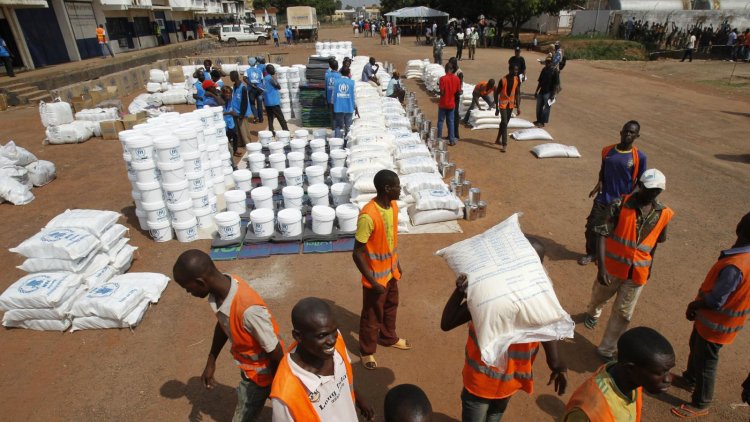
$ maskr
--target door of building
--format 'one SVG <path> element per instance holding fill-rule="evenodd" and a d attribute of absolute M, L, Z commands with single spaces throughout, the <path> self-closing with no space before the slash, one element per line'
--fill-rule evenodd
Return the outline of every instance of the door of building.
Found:
<path fill-rule="evenodd" d="M 25 36 L 26 42 L 35 67 L 41 67 L 70 61 L 67 51 L 55 12 L 49 0 L 47 0 L 48 8 L 39 8 L 17 9 L 15 10 L 17 18 Z"/>

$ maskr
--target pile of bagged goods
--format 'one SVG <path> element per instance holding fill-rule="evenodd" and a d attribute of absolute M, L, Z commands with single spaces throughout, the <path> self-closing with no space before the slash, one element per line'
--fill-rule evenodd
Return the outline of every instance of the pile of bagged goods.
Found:
<path fill-rule="evenodd" d="M 84 142 L 94 136 L 101 136 L 100 121 L 115 120 L 119 118 L 119 112 L 117 108 L 98 108 L 81 110 L 74 115 L 72 107 L 68 102 L 58 101 L 50 103 L 40 102 L 39 110 L 42 123 L 46 130 L 46 142 L 50 144 L 72 144 Z"/>
<path fill-rule="evenodd" d="M 27 258 L 18 268 L 30 273 L 7 288 L 0 297 L 0 310 L 5 312 L 2 320 L 3 326 L 52 331 L 134 327 L 141 321 L 150 303 L 157 303 L 170 278 L 163 275 L 151 273 L 125 273 L 130 267 L 137 248 L 129 244 L 126 227 L 116 222 L 121 216 L 114 211 L 85 210 L 68 210 L 49 221 L 44 229 L 10 250 Z"/>
<path fill-rule="evenodd" d="M 14 141 L 9 141 L 5 146 L 0 145 L 0 203 L 6 201 L 16 205 L 24 205 L 29 203 L 35 198 L 31 191 L 32 187 L 44 186 L 56 178 L 56 171 L 55 166 L 51 161 L 39 160 L 30 151 L 15 145 Z"/>
<path fill-rule="evenodd" d="M 139 94 L 128 107 L 129 114 L 135 114 L 141 111 L 145 111 L 151 116 L 156 116 L 166 111 L 162 106 L 182 104 L 195 104 L 192 89 L 192 81 L 187 77 L 183 75 L 175 75 L 173 76 L 182 79 L 171 84 L 169 80 L 170 76 L 168 72 L 158 69 L 151 69 L 149 73 L 149 81 L 145 86 L 147 93 Z"/>

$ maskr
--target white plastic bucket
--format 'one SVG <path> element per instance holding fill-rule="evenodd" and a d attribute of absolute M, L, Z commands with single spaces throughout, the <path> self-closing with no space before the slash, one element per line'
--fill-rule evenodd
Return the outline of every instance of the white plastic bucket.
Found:
<path fill-rule="evenodd" d="M 274 231 L 274 213 L 271 209 L 263 208 L 252 210 L 250 216 L 250 221 L 251 221 L 254 234 L 259 237 L 264 237 L 273 235 Z"/>
<path fill-rule="evenodd" d="M 281 130 L 277 131 L 276 132 L 276 141 L 280 142 L 284 145 L 290 144 L 289 143 L 290 135 L 289 131 Z"/>
<path fill-rule="evenodd" d="M 240 216 L 236 212 L 230 211 L 219 213 L 214 216 L 214 220 L 221 240 L 233 240 L 238 238 L 241 236 L 240 223 Z"/>
<path fill-rule="evenodd" d="M 249 154 L 247 159 L 250 170 L 254 173 L 259 173 L 261 169 L 265 168 L 265 155 L 261 153 L 252 153 L 254 154 Z"/>
<path fill-rule="evenodd" d="M 262 151 L 262 144 L 258 142 L 251 142 L 253 143 L 246 144 L 246 150 L 248 154 L 259 153 Z"/>
<path fill-rule="evenodd" d="M 207 145 L 217 144 L 218 145 L 216 134 L 216 130 L 213 128 L 208 128 L 203 131 L 204 141 Z"/>
<path fill-rule="evenodd" d="M 258 131 L 258 138 L 261 139 L 266 139 L 270 140 L 273 139 L 273 132 L 269 130 L 260 130 L 262 131 Z"/>
<path fill-rule="evenodd" d="M 282 153 L 273 153 L 269 155 L 269 159 L 270 167 L 279 171 L 283 171 L 286 167 L 286 156 Z"/>
<path fill-rule="evenodd" d="M 284 151 L 284 144 L 281 142 L 275 141 L 277 142 L 272 142 L 268 145 L 269 151 L 271 155 L 276 154 L 283 153 Z"/>
<path fill-rule="evenodd" d="M 297 186 L 301 187 L 303 184 L 302 169 L 298 167 L 290 167 L 283 170 L 285 181 L 287 186 Z"/>
<path fill-rule="evenodd" d="M 224 183 L 224 176 L 220 174 L 218 174 L 212 181 L 213 183 L 212 190 L 215 195 L 220 195 L 225 193 L 226 189 L 226 187 Z"/>
<path fill-rule="evenodd" d="M 209 199 L 210 211 L 212 214 L 216 214 L 218 211 L 217 201 L 217 197 L 215 195 L 213 196 L 209 195 Z"/>
<path fill-rule="evenodd" d="M 251 191 L 251 197 L 253 201 L 255 209 L 261 209 L 263 208 L 272 210 L 274 209 L 273 202 L 273 193 L 270 188 L 261 186 L 256 188 Z"/>
<path fill-rule="evenodd" d="M 300 170 L 304 169 L 304 152 L 293 151 L 287 154 L 288 163 L 289 167 L 295 167 L 300 169 Z"/>
<path fill-rule="evenodd" d="M 144 183 L 136 182 L 137 190 L 140 196 L 138 199 L 141 203 L 144 202 L 157 202 L 163 200 L 163 195 L 162 191 L 161 186 L 158 182 Z"/>
<path fill-rule="evenodd" d="M 352 188 L 351 184 L 347 183 L 335 183 L 330 188 L 333 200 L 334 206 L 339 206 L 350 202 L 351 192 Z"/>
<path fill-rule="evenodd" d="M 240 190 L 245 192 L 249 192 L 252 188 L 252 184 L 251 180 L 252 178 L 252 174 L 250 170 L 244 169 L 235 170 L 232 174 L 236 187 Z"/>
<path fill-rule="evenodd" d="M 187 128 L 182 128 L 174 131 L 174 135 L 179 139 L 180 143 L 179 148 L 181 153 L 200 151 L 198 150 L 199 142 L 198 137 L 195 130 Z"/>
<path fill-rule="evenodd" d="M 355 232 L 357 228 L 357 221 L 359 214 L 359 209 L 356 205 L 349 203 L 343 204 L 336 207 L 336 217 L 337 215 L 339 229 L 344 232 Z"/>
<path fill-rule="evenodd" d="M 259 137 L 259 142 L 262 148 L 263 147 L 268 147 L 269 145 L 273 140 L 273 138 L 271 137 L 267 138 L 263 137 Z"/>
<path fill-rule="evenodd" d="M 178 241 L 186 243 L 194 241 L 198 239 L 198 220 L 194 217 L 187 221 L 179 222 L 175 222 L 171 225 L 173 227 Z"/>
<path fill-rule="evenodd" d="M 160 171 L 163 184 L 169 184 L 178 183 L 185 180 L 186 176 L 186 172 L 182 161 L 177 162 L 158 162 L 157 165 Z"/>
<path fill-rule="evenodd" d="M 313 166 L 319 166 L 324 168 L 324 169 L 328 167 L 328 156 L 329 155 L 324 152 L 314 152 L 311 156 Z"/>
<path fill-rule="evenodd" d="M 193 212 L 197 220 L 198 227 L 201 229 L 205 229 L 212 228 L 214 225 L 213 216 L 211 212 L 210 205 L 202 208 L 194 208 Z"/>
<path fill-rule="evenodd" d="M 152 238 L 157 242 L 165 242 L 173 239 L 173 234 L 171 225 L 169 220 L 161 221 L 151 221 L 150 219 L 147 223 L 149 232 Z"/>
<path fill-rule="evenodd" d="M 173 204 L 167 203 L 167 207 L 169 210 L 172 217 L 172 222 L 183 222 L 188 221 L 195 216 L 192 212 L 192 199 L 188 197 L 184 201 Z"/>
<path fill-rule="evenodd" d="M 309 135 L 309 131 L 305 129 L 297 129 L 299 130 L 295 130 L 294 135 L 296 139 L 301 139 L 299 138 L 306 139 L 307 139 Z"/>
<path fill-rule="evenodd" d="M 131 155 L 131 159 L 133 162 L 140 161 L 149 161 L 153 159 L 154 146 L 152 139 L 145 137 L 135 137 L 126 141 L 126 145 L 128 150 Z"/>
<path fill-rule="evenodd" d="M 215 144 L 207 144 L 207 146 L 206 146 L 210 162 L 211 161 L 220 161 L 221 159 L 220 154 L 219 145 Z"/>
<path fill-rule="evenodd" d="M 224 197 L 226 205 L 228 211 L 233 211 L 239 214 L 243 214 L 247 211 L 246 200 L 246 192 L 242 190 L 229 190 L 224 193 Z"/>
<path fill-rule="evenodd" d="M 300 186 L 287 186 L 282 189 L 282 194 L 284 202 L 284 208 L 301 209 L 303 200 L 304 192 L 303 188 Z"/>
<path fill-rule="evenodd" d="M 331 208 L 327 206 L 314 206 L 312 209 L 312 228 L 314 233 L 321 235 L 327 235 L 331 234 L 333 227 L 333 223 L 337 213 Z"/>
<path fill-rule="evenodd" d="M 299 236 L 302 232 L 302 215 L 300 210 L 298 209 L 287 208 L 279 211 L 277 216 L 278 228 L 282 236 L 287 237 Z"/>
<path fill-rule="evenodd" d="M 184 166 L 186 173 L 191 173 L 204 171 L 203 170 L 201 155 L 199 151 L 190 151 L 182 154 L 181 153 L 181 157 L 184 162 Z"/>
<path fill-rule="evenodd" d="M 347 156 L 347 152 L 343 150 L 339 149 L 340 150 L 335 150 L 331 151 L 330 155 L 331 161 L 331 167 L 344 167 L 346 160 Z"/>
<path fill-rule="evenodd" d="M 320 129 L 314 129 L 313 132 L 313 138 L 317 139 L 320 138 L 324 139 L 327 138 L 327 133 L 328 133 L 327 129 L 323 128 L 318 128 Z"/>
<path fill-rule="evenodd" d="M 147 214 L 147 218 L 149 222 L 160 222 L 164 221 L 169 222 L 170 220 L 170 215 L 168 210 L 164 201 L 157 201 L 155 202 L 142 202 L 143 209 Z"/>
<path fill-rule="evenodd" d="M 136 181 L 142 183 L 153 183 L 158 181 L 158 174 L 155 163 L 151 160 L 144 160 L 142 161 L 133 161 L 131 164 L 135 173 Z"/>
<path fill-rule="evenodd" d="M 276 190 L 278 187 L 278 180 L 279 170 L 272 168 L 266 168 L 259 171 L 262 184 L 262 186 L 267 187 L 272 190 Z"/>
<path fill-rule="evenodd" d="M 180 142 L 176 137 L 170 136 L 162 136 L 154 139 L 153 142 L 159 162 L 177 162 L 182 160 L 179 148 Z"/>
<path fill-rule="evenodd" d="M 329 150 L 332 152 L 336 150 L 340 150 L 343 149 L 344 142 L 344 138 L 329 138 L 328 141 L 329 146 Z"/>
<path fill-rule="evenodd" d="M 137 208 L 135 210 L 135 214 L 138 220 L 140 229 L 146 231 L 150 230 L 149 229 L 147 214 L 143 209 Z"/>
<path fill-rule="evenodd" d="M 324 176 L 325 168 L 318 166 L 309 166 L 305 168 L 305 173 L 307 177 L 307 184 L 310 185 L 320 184 L 324 183 Z"/>
<path fill-rule="evenodd" d="M 206 188 L 205 178 L 203 172 L 189 172 L 191 173 L 186 173 L 186 177 L 189 183 L 189 188 L 191 192 L 197 192 L 202 190 Z"/>
<path fill-rule="evenodd" d="M 300 153 L 304 155 L 306 151 L 306 147 L 308 143 L 307 139 L 295 139 L 290 142 L 292 152 Z"/>
<path fill-rule="evenodd" d="M 209 192 L 206 188 L 202 191 L 196 192 L 190 192 L 190 196 L 192 200 L 193 204 L 193 210 L 198 209 L 209 206 Z"/>
<path fill-rule="evenodd" d="M 311 151 L 312 153 L 321 152 L 325 153 L 325 146 L 326 142 L 325 139 L 317 138 L 319 139 L 313 139 L 310 143 Z"/>
<path fill-rule="evenodd" d="M 329 197 L 329 189 L 327 185 L 322 183 L 320 184 L 315 184 L 308 186 L 307 190 L 311 205 L 316 206 L 320 205 L 325 206 L 330 206 Z"/>
<path fill-rule="evenodd" d="M 189 183 L 185 179 L 176 183 L 163 183 L 162 186 L 167 204 L 174 204 L 179 203 L 191 198 L 188 188 Z"/>
<path fill-rule="evenodd" d="M 330 169 L 331 181 L 333 183 L 343 183 L 348 181 L 347 172 L 347 168 L 342 166 L 338 167 L 333 167 Z"/>

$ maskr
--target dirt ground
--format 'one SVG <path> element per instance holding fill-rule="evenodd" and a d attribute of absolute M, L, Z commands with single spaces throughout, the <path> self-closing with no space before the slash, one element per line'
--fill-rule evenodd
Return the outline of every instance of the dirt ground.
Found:
<path fill-rule="evenodd" d="M 465 233 L 402 236 L 400 248 L 405 274 L 400 288 L 399 331 L 416 345 L 412 351 L 378 350 L 379 370 L 367 371 L 355 363 L 355 383 L 380 414 L 386 390 L 400 383 L 414 383 L 426 390 L 440 421 L 459 420 L 466 329 L 444 333 L 439 330 L 440 313 L 453 287 L 454 277 L 444 261 L 433 254 L 437 249 L 482 232 L 518 210 L 524 212 L 521 222 L 525 232 L 541 239 L 549 251 L 545 262 L 563 306 L 575 317 L 584 311 L 595 275 L 595 266 L 581 267 L 574 262 L 583 252 L 583 228 L 592 201 L 586 196 L 596 182 L 601 147 L 617 142 L 623 122 L 636 118 L 643 125 L 638 145 L 648 156 L 649 165 L 665 172 L 669 184 L 661 199 L 676 211 L 667 242 L 659 248 L 651 280 L 643 291 L 631 326 L 648 325 L 670 338 L 677 355 L 677 374 L 685 369 L 691 324 L 684 319 L 684 310 L 720 251 L 733 245 L 735 224 L 748 209 L 750 176 L 748 97 L 732 96 L 692 83 L 671 83 L 633 65 L 569 62 L 563 73 L 563 90 L 552 112 L 548 131 L 561 143 L 578 146 L 583 158 L 537 160 L 529 151 L 535 143 L 510 141 L 509 152 L 502 155 L 494 144 L 494 130 L 472 131 L 462 127 L 460 143 L 449 152 L 490 205 L 485 219 L 460 224 Z M 240 377 L 225 347 L 215 375 L 220 384 L 214 391 L 205 391 L 200 383 L 215 321 L 207 304 L 171 284 L 135 330 L 96 330 L 67 334 L 0 329 L 0 419 L 11 421 L 31 420 L 119 421 L 142 420 L 231 420 L 236 400 L 234 389 Z M 0 205 L 0 262 L 4 263 L 0 284 L 3 290 L 24 274 L 14 267 L 23 261 L 7 250 L 38 231 L 52 217 L 68 208 L 121 210 L 141 255 L 130 271 L 151 271 L 169 274 L 178 254 L 193 247 L 208 251 L 209 242 L 157 244 L 138 228 L 119 142 L 96 139 L 80 145 L 42 146 L 43 131 L 36 108 L 22 108 L 0 113 L 0 140 L 13 140 L 58 166 L 58 180 L 34 191 L 37 199 L 27 206 Z M 218 263 L 222 270 L 245 277 L 265 297 L 280 326 L 284 342 L 291 342 L 290 310 L 298 299 L 309 296 L 325 297 L 333 304 L 341 330 L 355 362 L 361 293 L 358 273 L 348 253 L 286 256 Z M 569 392 L 559 398 L 546 383 L 549 372 L 542 357 L 535 362 L 537 384 L 533 395 L 518 393 L 510 403 L 505 420 L 552 421 L 560 415 L 572 391 L 601 364 L 594 353 L 605 324 L 592 331 L 578 324 L 575 338 L 562 343 L 562 354 L 568 366 Z M 749 370 L 750 335 L 741 332 L 734 344 L 722 349 L 714 408 L 706 421 L 748 421 L 747 407 L 732 408 L 740 399 L 740 385 Z M 407 60 L 431 57 L 431 48 L 415 45 L 413 38 L 404 38 L 400 46 L 380 47 L 375 39 L 354 39 L 357 52 L 404 67 Z M 460 62 L 468 82 L 502 77 L 510 50 L 478 50 L 477 60 Z M 666 395 L 645 398 L 645 421 L 670 421 L 669 407 L 689 398 L 689 393 L 673 387 Z M 429 119 L 437 120 L 437 105 L 414 80 L 407 82 Z M 312 50 L 311 44 L 287 48 L 289 63 L 304 63 Z M 323 38 L 340 40 L 352 38 L 347 29 L 323 30 Z M 540 69 L 535 59 L 541 55 L 524 53 L 532 81 Z M 525 97 L 521 117 L 534 121 L 534 101 Z M 262 52 L 258 46 L 239 48 L 244 53 Z M 522 89 L 531 94 L 535 87 L 530 81 Z M 265 408 L 263 420 L 270 420 L 270 407 Z"/>

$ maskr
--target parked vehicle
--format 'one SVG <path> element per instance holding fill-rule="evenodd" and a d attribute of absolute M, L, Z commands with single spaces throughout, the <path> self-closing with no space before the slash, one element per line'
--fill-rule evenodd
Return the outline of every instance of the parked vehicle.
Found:
<path fill-rule="evenodd" d="M 226 43 L 231 46 L 235 46 L 241 42 L 257 42 L 260 44 L 265 44 L 268 38 L 267 33 L 255 28 L 251 25 L 243 24 L 225 24 L 221 26 L 219 37 L 220 41 Z"/>
<path fill-rule="evenodd" d="M 315 7 L 306 6 L 287 7 L 287 25 L 291 28 L 297 28 L 299 31 L 301 39 L 307 39 L 311 41 L 317 40 L 318 36 L 319 23 L 317 17 Z"/>

